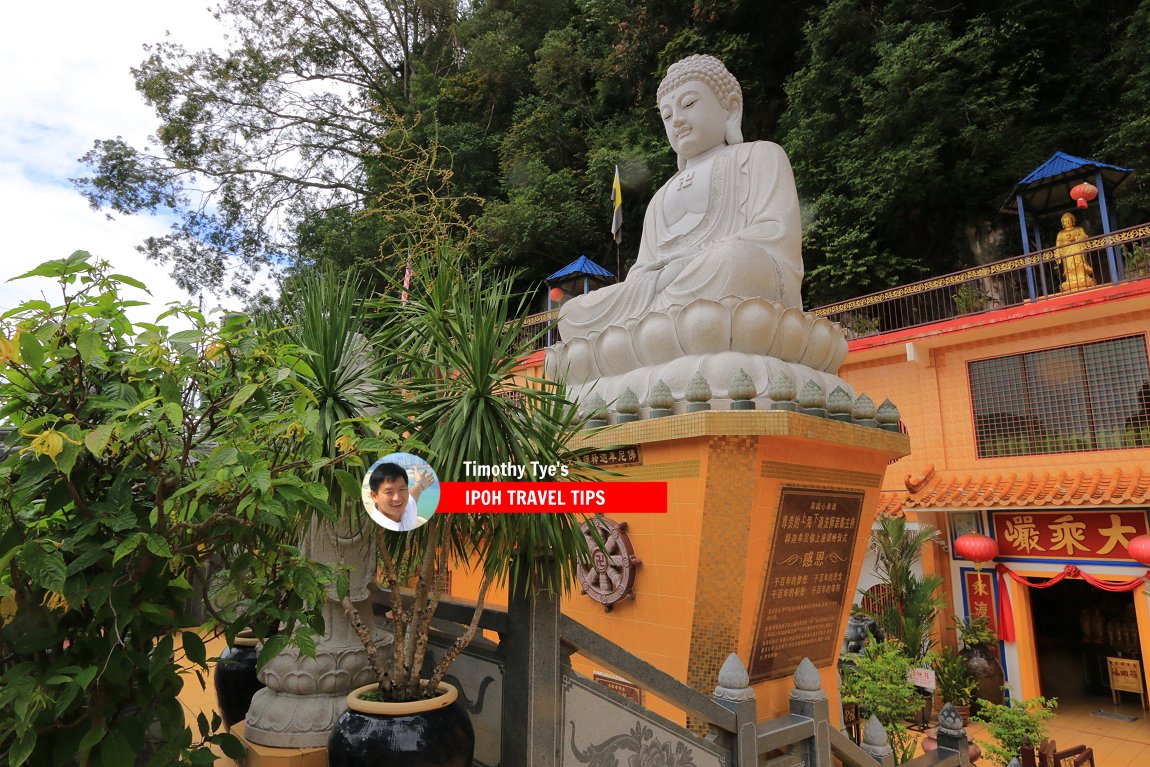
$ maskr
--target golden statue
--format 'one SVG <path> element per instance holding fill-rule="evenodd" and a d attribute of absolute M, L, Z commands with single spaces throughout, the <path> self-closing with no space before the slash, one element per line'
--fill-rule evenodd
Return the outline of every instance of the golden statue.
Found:
<path fill-rule="evenodd" d="M 1089 237 L 1084 229 L 1078 225 L 1073 213 L 1067 212 L 1061 216 L 1062 229 L 1058 233 L 1056 241 L 1056 256 L 1060 261 L 1065 277 L 1060 287 L 1060 292 L 1067 292 L 1085 289 L 1096 285 L 1092 269 L 1085 254 L 1087 249 L 1085 242 Z"/>

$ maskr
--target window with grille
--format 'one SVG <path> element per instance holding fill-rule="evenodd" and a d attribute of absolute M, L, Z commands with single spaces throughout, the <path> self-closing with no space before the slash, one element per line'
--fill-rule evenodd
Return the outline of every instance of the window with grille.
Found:
<path fill-rule="evenodd" d="M 1150 383 L 1145 335 L 1138 335 L 968 363 L 978 455 L 983 458 L 1022 455 L 1150 447 Z"/>

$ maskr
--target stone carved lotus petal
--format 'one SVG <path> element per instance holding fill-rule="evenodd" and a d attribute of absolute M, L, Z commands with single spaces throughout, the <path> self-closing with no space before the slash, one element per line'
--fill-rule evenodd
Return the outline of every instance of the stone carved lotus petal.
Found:
<path fill-rule="evenodd" d="M 684 353 L 677 336 L 676 324 L 672 317 L 664 313 L 655 312 L 647 315 L 636 324 L 633 331 L 633 345 L 639 359 L 644 366 L 659 364 L 681 357 Z"/>
<path fill-rule="evenodd" d="M 720 302 L 707 299 L 696 299 L 683 307 L 675 318 L 676 327 L 679 343 L 687 355 L 704 354 L 725 351 L 731 349 L 731 311 Z"/>
<path fill-rule="evenodd" d="M 814 319 L 809 328 L 807 345 L 800 363 L 808 366 L 816 370 L 827 371 L 838 350 L 836 342 L 840 336 L 835 325 L 825 318 L 818 317 Z"/>
<path fill-rule="evenodd" d="M 600 373 L 594 359 L 594 352 L 591 340 L 587 338 L 575 338 L 565 344 L 568 381 L 577 384 L 599 377 Z"/>
<path fill-rule="evenodd" d="M 566 344 L 560 341 L 545 349 L 544 368 L 545 376 L 552 381 L 564 380 L 568 378 L 568 372 L 567 368 L 569 364 L 566 349 Z"/>
<path fill-rule="evenodd" d="M 837 337 L 835 350 L 835 354 L 826 370 L 832 373 L 837 373 L 848 353 L 849 348 L 846 334 L 839 323 L 833 323 L 836 329 Z"/>
<path fill-rule="evenodd" d="M 777 331 L 767 355 L 788 362 L 797 362 L 801 359 L 807 344 L 807 318 L 801 309 L 794 307 L 789 307 L 781 313 Z"/>
<path fill-rule="evenodd" d="M 632 343 L 632 334 L 628 329 L 617 325 L 612 325 L 605 328 L 594 340 L 595 353 L 594 358 L 599 370 L 602 375 L 615 375 L 632 370 L 641 366 Z"/>
<path fill-rule="evenodd" d="M 779 321 L 783 308 L 781 304 L 761 297 L 756 297 L 741 302 L 733 310 L 732 351 L 758 355 L 766 355 L 770 349 L 779 325 Z"/>

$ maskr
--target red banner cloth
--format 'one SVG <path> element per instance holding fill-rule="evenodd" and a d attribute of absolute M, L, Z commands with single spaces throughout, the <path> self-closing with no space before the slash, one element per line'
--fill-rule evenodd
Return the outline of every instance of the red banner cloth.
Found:
<path fill-rule="evenodd" d="M 1068 577 L 1082 579 L 1091 585 L 1102 590 L 1115 593 L 1132 591 L 1140 587 L 1150 579 L 1150 569 L 1144 575 L 1125 581 L 1105 581 L 1080 570 L 1077 566 L 1068 565 L 1058 574 L 1040 583 L 1034 583 L 1010 570 L 1005 564 L 1000 563 L 995 566 L 998 575 L 999 597 L 998 615 L 999 623 L 998 630 L 999 638 L 1003 641 L 1015 641 L 1012 606 L 1005 578 L 1008 576 L 1016 582 L 1031 588 L 1042 589 L 1051 587 Z"/>

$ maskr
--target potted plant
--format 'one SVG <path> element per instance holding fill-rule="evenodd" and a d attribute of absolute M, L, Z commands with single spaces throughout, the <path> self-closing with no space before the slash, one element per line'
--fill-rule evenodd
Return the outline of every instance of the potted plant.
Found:
<path fill-rule="evenodd" d="M 870 545 L 875 554 L 879 582 L 886 586 L 884 600 L 869 613 L 885 637 L 896 640 L 913 667 L 930 666 L 927 656 L 932 644 L 930 633 L 942 602 L 942 596 L 938 594 L 943 579 L 939 575 L 918 576 L 914 569 L 921 556 L 922 548 L 937 537 L 937 529 L 930 525 L 921 525 L 916 530 L 909 526 L 905 517 L 884 515 L 879 518 L 877 529 L 872 532 Z M 920 710 L 915 719 L 921 725 L 930 719 L 933 691 L 920 687 Z"/>
<path fill-rule="evenodd" d="M 973 615 L 955 623 L 962 648 L 960 653 L 965 660 L 969 672 L 976 681 L 977 699 L 982 699 L 1001 704 L 1004 698 L 1003 691 L 1005 676 L 997 648 L 998 639 L 989 627 L 989 619 L 985 616 Z"/>
<path fill-rule="evenodd" d="M 968 671 L 965 660 L 954 647 L 948 646 L 935 656 L 933 664 L 938 690 L 943 702 L 951 703 L 962 717 L 965 725 L 970 715 L 970 709 L 977 683 L 973 676 Z"/>
<path fill-rule="evenodd" d="M 985 752 L 996 767 L 1007 767 L 1012 760 L 1020 757 L 1021 747 L 1028 741 L 1034 744 L 1040 743 L 1045 735 L 1048 722 L 1054 715 L 1058 700 L 1039 697 L 1018 701 L 1011 700 L 1008 704 L 995 703 L 985 700 L 978 700 L 979 710 L 972 718 L 986 725 L 988 732 L 994 740 L 981 743 Z"/>
<path fill-rule="evenodd" d="M 353 692 L 327 746 L 331 766 L 399 762 L 406 764 L 470 764 L 467 716 L 450 702 L 455 694 L 442 680 L 447 670 L 476 634 L 488 587 L 506 581 L 514 594 L 528 594 L 533 587 L 562 591 L 575 582 L 576 567 L 591 560 L 579 520 L 570 515 L 435 514 L 427 524 L 406 534 L 377 531 L 385 587 L 392 591 L 391 629 L 395 639 L 390 656 L 371 647 L 371 631 L 348 601 L 346 611 L 366 649 L 377 681 Z M 415 278 L 405 301 L 384 297 L 377 306 L 384 321 L 374 347 L 393 361 L 398 396 L 388 407 L 423 442 L 425 455 L 443 481 L 464 481 L 466 461 L 487 465 L 563 464 L 576 474 L 591 472 L 581 455 L 567 446 L 580 429 L 575 410 L 553 383 L 520 377 L 514 368 L 532 347 L 533 337 L 522 332 L 522 319 L 528 315 L 527 297 L 515 293 L 510 276 L 496 274 L 483 265 L 471 266 L 458 254 L 444 252 L 438 260 L 417 257 L 413 269 Z M 466 562 L 482 571 L 475 613 L 465 631 L 433 666 L 428 664 L 428 637 L 445 570 L 454 562 Z M 427 757 L 390 749 L 432 743 L 443 748 L 448 741 L 458 745 L 458 752 Z M 405 597 L 400 593 L 401 573 L 413 573 L 411 593 Z"/>
<path fill-rule="evenodd" d="M 850 655 L 850 662 L 843 665 L 842 701 L 858 704 L 863 722 L 873 715 L 882 723 L 894 752 L 896 764 L 901 764 L 912 758 L 917 748 L 917 741 L 905 725 L 922 707 L 921 695 L 908 678 L 913 664 L 898 639 L 882 642 L 873 642 L 864 647 L 862 653 Z"/>

